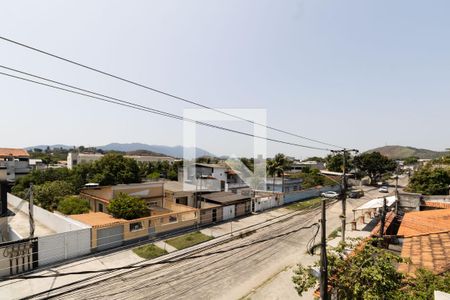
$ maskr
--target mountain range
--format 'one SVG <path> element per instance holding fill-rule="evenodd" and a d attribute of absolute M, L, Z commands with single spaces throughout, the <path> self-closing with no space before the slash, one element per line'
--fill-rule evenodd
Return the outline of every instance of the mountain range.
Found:
<path fill-rule="evenodd" d="M 448 154 L 448 152 L 440 151 L 436 151 L 425 149 L 416 148 L 408 146 L 391 145 L 372 149 L 365 152 L 379 152 L 383 155 L 388 157 L 391 159 L 404 159 L 410 157 L 417 157 L 420 159 L 433 159 L 438 158 L 444 155 Z"/>
<path fill-rule="evenodd" d="M 151 145 L 140 143 L 110 143 L 110 144 L 98 146 L 93 147 L 99 149 L 106 151 L 111 151 L 132 152 L 140 150 L 150 151 L 156 154 L 160 154 L 164 155 L 179 158 L 183 157 L 184 146 L 173 146 L 155 145 Z M 42 145 L 30 146 L 25 149 L 30 150 L 37 148 L 44 150 L 48 147 L 52 149 L 57 148 L 61 148 L 69 150 L 74 148 L 75 146 L 66 145 L 62 144 L 57 144 L 53 145 Z M 215 155 L 205 150 L 200 148 L 196 148 L 196 157 L 209 156 L 213 156 Z M 190 147 L 189 150 L 191 150 L 194 148 Z"/>

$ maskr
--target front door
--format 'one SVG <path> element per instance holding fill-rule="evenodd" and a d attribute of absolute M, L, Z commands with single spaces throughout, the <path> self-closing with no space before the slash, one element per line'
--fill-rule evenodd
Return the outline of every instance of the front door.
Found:
<path fill-rule="evenodd" d="M 227 220 L 232 219 L 235 217 L 235 205 L 229 205 L 231 206 L 227 206 L 223 207 L 223 220 Z"/>

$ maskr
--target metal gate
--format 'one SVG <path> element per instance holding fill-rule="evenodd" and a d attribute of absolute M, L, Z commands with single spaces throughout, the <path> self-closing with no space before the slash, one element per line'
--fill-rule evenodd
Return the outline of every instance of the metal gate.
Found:
<path fill-rule="evenodd" d="M 103 250 L 120 246 L 123 242 L 123 237 L 124 229 L 123 225 L 118 225 L 120 226 L 105 228 L 101 228 L 97 229 L 97 250 Z"/>
<path fill-rule="evenodd" d="M 38 238 L 28 238 L 20 240 L 2 243 L 0 243 L 1 260 L 0 261 L 0 276 L 5 276 L 19 274 L 33 269 L 38 267 L 39 256 L 38 253 Z"/>
<path fill-rule="evenodd" d="M 229 205 L 231 206 L 227 206 L 223 207 L 223 220 L 227 220 L 232 219 L 235 217 L 235 205 Z"/>

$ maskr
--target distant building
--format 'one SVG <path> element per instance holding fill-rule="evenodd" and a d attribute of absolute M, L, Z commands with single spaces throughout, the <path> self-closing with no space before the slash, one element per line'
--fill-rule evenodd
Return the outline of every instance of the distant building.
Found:
<path fill-rule="evenodd" d="M 151 182 L 149 183 L 122 184 L 111 186 L 95 186 L 82 189 L 80 193 L 80 197 L 89 201 L 90 205 L 90 209 L 94 212 L 107 212 L 107 207 L 112 199 L 120 193 L 124 193 L 136 197 L 143 199 L 146 203 L 151 211 L 159 209 L 156 207 L 164 207 L 164 182 Z"/>
<path fill-rule="evenodd" d="M 29 163 L 30 157 L 29 153 L 25 149 L 11 148 L 0 148 L 0 168 L 7 169 L 7 180 L 12 182 L 16 180 L 18 177 L 23 176 L 31 172 L 31 168 Z"/>
<path fill-rule="evenodd" d="M 290 172 L 301 171 L 302 171 L 305 169 L 314 169 L 323 170 L 325 167 L 323 162 L 315 161 L 302 161 L 300 162 L 296 161 L 292 163 L 291 166 Z"/>
<path fill-rule="evenodd" d="M 67 158 L 67 167 L 70 169 L 79 164 L 92 162 L 101 159 L 105 154 L 97 153 L 87 153 L 69 152 Z M 178 160 L 172 157 L 162 156 L 157 156 L 135 155 L 124 155 L 124 157 L 131 158 L 139 162 L 151 162 L 166 161 L 172 164 Z"/>
<path fill-rule="evenodd" d="M 303 180 L 299 178 L 286 178 L 278 177 L 273 178 L 268 177 L 266 181 L 266 185 L 267 191 L 278 192 L 283 192 L 287 193 L 299 191 L 301 190 L 301 184 Z"/>

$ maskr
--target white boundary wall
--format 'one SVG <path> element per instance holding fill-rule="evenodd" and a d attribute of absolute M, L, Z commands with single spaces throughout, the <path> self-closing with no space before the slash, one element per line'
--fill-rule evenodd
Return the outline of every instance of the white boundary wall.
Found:
<path fill-rule="evenodd" d="M 38 236 L 38 252 L 39 266 L 42 266 L 91 253 L 91 226 L 82 223 L 60 214 L 50 212 L 35 205 L 34 209 L 34 219 L 58 233 L 45 236 Z M 28 215 L 28 202 L 11 194 L 8 194 L 8 204 L 13 206 Z"/>
<path fill-rule="evenodd" d="M 91 232 L 89 228 L 74 231 L 61 233 L 40 237 L 38 239 L 39 267 L 41 266 L 76 257 L 90 253 L 91 247 Z"/>
<path fill-rule="evenodd" d="M 59 214 L 53 213 L 34 205 L 33 209 L 34 215 L 34 219 L 39 222 L 58 233 L 67 232 L 81 229 L 90 228 L 90 226 Z M 13 206 L 21 211 L 26 214 L 28 214 L 28 201 L 22 199 L 12 194 L 8 193 L 7 198 L 8 204 Z"/>

